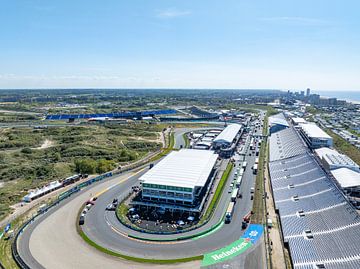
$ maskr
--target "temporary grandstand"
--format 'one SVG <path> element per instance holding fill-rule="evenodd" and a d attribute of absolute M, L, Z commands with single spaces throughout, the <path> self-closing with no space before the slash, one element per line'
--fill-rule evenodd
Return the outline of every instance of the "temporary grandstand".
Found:
<path fill-rule="evenodd" d="M 360 269 L 360 217 L 353 206 L 347 200 L 341 191 L 317 161 L 294 130 L 290 128 L 278 132 L 270 136 L 270 158 L 269 169 L 274 200 L 276 209 L 280 217 L 282 231 L 285 245 L 289 250 L 294 269 L 313 269 L 317 268 L 334 269 Z"/>
<path fill-rule="evenodd" d="M 293 128 L 288 128 L 271 135 L 270 140 L 270 161 L 274 161 L 291 157 L 298 155 L 307 151 L 305 146 L 301 139 Z"/>
<path fill-rule="evenodd" d="M 163 115 L 174 114 L 179 113 L 175 110 L 171 109 L 166 109 L 164 110 L 145 111 L 129 112 L 110 113 L 100 114 L 64 114 L 52 115 L 48 115 L 44 118 L 47 120 L 69 120 L 80 119 L 101 118 L 132 118 L 136 117 L 139 118 L 148 116 L 159 115 Z"/>

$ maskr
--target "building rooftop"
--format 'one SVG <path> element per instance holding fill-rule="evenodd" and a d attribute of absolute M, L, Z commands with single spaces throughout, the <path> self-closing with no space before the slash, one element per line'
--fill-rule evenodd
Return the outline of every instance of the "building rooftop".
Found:
<path fill-rule="evenodd" d="M 295 124 L 307 123 L 308 122 L 304 119 L 299 117 L 293 117 L 292 119 Z"/>
<path fill-rule="evenodd" d="M 324 139 L 330 139 L 332 138 L 319 127 L 315 124 L 308 123 L 306 124 L 300 124 L 300 126 L 307 135 L 309 137 Z"/>
<path fill-rule="evenodd" d="M 218 157 L 213 151 L 189 149 L 183 149 L 179 151 L 173 151 L 146 173 L 138 179 L 144 183 L 171 186 L 193 188 L 197 186 L 204 186 L 215 164 Z"/>
<path fill-rule="evenodd" d="M 275 117 L 269 117 L 269 126 L 276 125 L 274 124 L 278 125 L 282 125 L 288 127 L 289 127 L 289 126 L 288 122 L 284 119 L 279 118 Z"/>
<path fill-rule="evenodd" d="M 355 187 L 360 186 L 360 173 L 359 173 L 347 168 L 338 168 L 340 169 L 335 169 L 331 171 L 331 172 L 334 177 L 338 182 L 341 186 L 343 188 L 351 187 Z"/>
<path fill-rule="evenodd" d="M 304 144 L 293 128 L 288 128 L 275 133 L 270 136 L 269 144 L 270 148 L 270 161 L 274 161 L 284 159 L 305 153 L 307 150 Z"/>
<path fill-rule="evenodd" d="M 231 124 L 227 126 L 214 140 L 215 143 L 224 143 L 222 142 L 228 143 L 232 143 L 233 140 L 241 129 L 241 125 L 237 124 Z"/>
<path fill-rule="evenodd" d="M 324 147 L 322 148 L 316 149 L 315 152 L 319 157 L 320 158 L 325 160 L 329 165 L 344 166 L 351 167 L 355 169 L 359 169 L 359 165 L 356 164 L 351 158 L 346 155 L 340 153 L 334 149 L 326 148 L 328 147 Z"/>

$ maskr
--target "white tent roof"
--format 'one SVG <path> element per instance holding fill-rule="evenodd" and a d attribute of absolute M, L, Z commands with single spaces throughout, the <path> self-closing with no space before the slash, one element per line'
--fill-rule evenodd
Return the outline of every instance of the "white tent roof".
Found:
<path fill-rule="evenodd" d="M 359 173 L 347 168 L 340 168 L 331 171 L 332 174 L 341 186 L 343 188 L 360 186 L 360 173 Z"/>
<path fill-rule="evenodd" d="M 222 143 L 223 142 L 232 143 L 233 140 L 241 129 L 241 125 L 237 124 L 229 124 L 214 140 L 214 142 Z"/>
<path fill-rule="evenodd" d="M 138 179 L 144 183 L 171 186 L 193 188 L 196 186 L 204 186 L 215 164 L 218 157 L 213 151 L 189 149 L 183 149 L 181 150 L 172 152 L 141 177 Z"/>
<path fill-rule="evenodd" d="M 24 195 L 24 199 L 32 199 L 32 198 L 40 195 L 49 191 L 51 191 L 63 185 L 58 181 L 54 181 L 39 189 L 37 189 L 28 193 L 25 197 Z"/>

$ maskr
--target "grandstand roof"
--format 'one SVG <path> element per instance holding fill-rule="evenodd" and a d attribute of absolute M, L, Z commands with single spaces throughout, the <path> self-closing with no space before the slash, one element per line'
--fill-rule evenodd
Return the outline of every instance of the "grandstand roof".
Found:
<path fill-rule="evenodd" d="M 219 156 L 212 151 L 206 150 L 184 149 L 172 152 L 146 173 L 138 179 L 144 183 L 171 186 L 193 188 L 197 186 L 201 187 L 205 185 L 218 157 Z"/>
<path fill-rule="evenodd" d="M 294 155 L 290 148 L 280 159 L 280 150 L 284 149 L 280 145 L 290 145 L 299 138 L 292 127 L 270 135 L 270 158 L 269 169 L 275 205 L 279 212 L 284 241 L 288 242 L 293 266 L 297 269 L 307 269 L 318 268 L 315 264 L 325 264 L 325 268 L 332 269 L 360 269 L 360 247 L 358 243 L 360 239 L 360 216 L 336 186 L 334 182 L 324 171 L 309 152 Z M 350 170 L 348 177 L 339 168 L 331 172 L 338 171 L 343 178 L 350 181 L 354 172 Z M 306 147 L 301 142 L 303 150 Z"/>
<path fill-rule="evenodd" d="M 155 115 L 176 114 L 177 112 L 176 110 L 170 109 L 167 109 L 163 110 L 146 111 L 126 112 L 113 113 L 99 114 L 67 114 L 51 115 L 47 115 L 45 119 L 48 120 L 59 120 L 78 119 L 85 119 L 103 117 L 118 118 L 127 117 L 125 118 L 131 117 L 144 116 Z"/>
<path fill-rule="evenodd" d="M 300 138 L 296 133 L 294 129 L 288 128 L 275 133 L 270 136 L 270 161 L 272 161 L 289 158 L 306 152 L 307 150 L 305 146 Z"/>
<path fill-rule="evenodd" d="M 237 124 L 229 124 L 214 140 L 215 143 L 232 143 L 233 140 L 239 132 L 241 128 L 241 125 Z"/>
<path fill-rule="evenodd" d="M 341 186 L 342 188 L 355 187 L 359 187 L 360 185 L 360 173 L 358 172 L 356 172 L 348 168 L 338 168 L 340 169 L 335 169 L 330 172 Z"/>
<path fill-rule="evenodd" d="M 300 124 L 300 126 L 309 138 L 310 137 L 324 139 L 331 139 L 331 137 L 319 127 L 315 124 L 309 123 L 305 123 L 307 124 Z"/>

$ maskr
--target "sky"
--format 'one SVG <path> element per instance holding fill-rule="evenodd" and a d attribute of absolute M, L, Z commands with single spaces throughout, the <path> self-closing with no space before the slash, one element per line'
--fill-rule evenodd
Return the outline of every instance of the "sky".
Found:
<path fill-rule="evenodd" d="M 191 88 L 288 89 L 302 90 L 309 87 L 316 90 L 360 90 L 360 1 L 356 0 L 217 0 L 28 0 L 0 0 L 0 88 Z"/>

